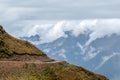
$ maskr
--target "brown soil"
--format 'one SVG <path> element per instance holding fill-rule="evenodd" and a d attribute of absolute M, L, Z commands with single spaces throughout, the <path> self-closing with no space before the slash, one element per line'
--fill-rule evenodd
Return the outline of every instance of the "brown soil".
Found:
<path fill-rule="evenodd" d="M 65 61 L 53 61 L 49 62 L 35 61 L 0 61 L 0 77 L 4 77 L 11 73 L 11 72 L 14 73 L 12 72 L 26 71 L 30 71 L 41 70 L 39 69 L 44 68 L 44 66 L 47 66 L 52 64 L 65 63 Z"/>
<path fill-rule="evenodd" d="M 85 69 L 84 68 L 72 65 L 69 64 L 64 61 L 60 61 L 52 59 L 51 59 L 43 52 L 29 42 L 27 41 L 17 39 L 8 34 L 3 28 L 4 27 L 0 26 L 0 78 L 3 77 L 7 76 L 8 74 L 15 73 L 23 71 L 23 72 L 28 71 L 36 71 L 46 68 L 44 67 L 49 67 L 44 71 L 46 72 L 50 74 L 51 74 L 51 75 L 49 76 L 53 77 L 55 76 L 51 76 L 52 74 L 51 73 L 53 73 L 57 75 L 62 77 L 63 80 L 95 80 L 109 80 L 103 76 L 99 75 L 96 74 Z M 78 74 L 75 76 L 82 79 L 72 79 L 74 74 Z M 58 79 L 53 79 L 56 80 Z M 56 66 L 53 66 L 54 65 Z M 65 78 L 67 79 L 64 79 Z"/>
<path fill-rule="evenodd" d="M 0 58 L 0 61 L 52 61 L 54 60 L 49 58 L 45 55 L 41 56 L 34 54 L 15 54 L 13 55 L 12 55 L 6 58 Z"/>
<path fill-rule="evenodd" d="M 34 54 L 38 55 L 43 56 L 46 54 L 40 50 L 32 44 L 30 42 L 18 39 L 10 35 L 4 30 L 2 26 L 0 26 L 0 51 L 1 55 L 0 53 L 0 58 L 4 57 L 8 57 L 15 54 Z"/>

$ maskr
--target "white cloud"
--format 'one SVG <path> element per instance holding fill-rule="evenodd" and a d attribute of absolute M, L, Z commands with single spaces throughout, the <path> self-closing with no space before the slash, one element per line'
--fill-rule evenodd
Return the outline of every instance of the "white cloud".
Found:
<path fill-rule="evenodd" d="M 71 29 L 73 29 L 72 34 L 77 37 L 81 34 L 85 34 L 89 32 L 90 30 L 94 29 L 95 26 L 97 21 L 98 20 L 95 19 L 91 20 L 84 20 L 80 21 L 77 25 L 76 23 L 73 28 Z"/>
<path fill-rule="evenodd" d="M 67 58 L 66 54 L 65 53 L 61 53 L 57 55 L 59 55 L 59 56 L 65 59 Z"/>
<path fill-rule="evenodd" d="M 48 53 L 52 50 L 49 48 L 47 48 L 42 51 L 45 51 L 47 53 Z"/>
<path fill-rule="evenodd" d="M 64 49 L 62 49 L 58 51 L 57 54 L 58 56 L 63 58 L 66 59 L 67 59 L 67 57 L 65 53 L 67 51 Z"/>
<path fill-rule="evenodd" d="M 65 53 L 66 53 L 66 50 L 65 49 L 61 49 L 57 51 L 54 51 L 54 53 L 50 53 L 52 54 L 50 55 L 56 59 L 60 58 L 65 59 L 67 59 L 67 57 Z"/>
<path fill-rule="evenodd" d="M 65 26 L 63 24 L 65 23 L 61 22 L 60 22 L 56 24 L 55 23 L 54 27 L 53 27 L 47 31 L 44 35 L 44 36 L 41 37 L 41 41 L 39 42 L 43 43 L 47 43 L 52 42 L 60 38 L 61 37 L 65 37 L 63 38 L 67 37 L 67 36 L 63 30 L 63 26 Z"/>
<path fill-rule="evenodd" d="M 37 34 L 40 36 L 40 41 L 41 45 L 43 43 L 49 43 L 54 41 L 62 37 L 67 38 L 68 35 L 64 32 L 69 31 L 70 31 L 72 36 L 75 36 L 76 37 L 80 35 L 81 34 L 88 34 L 89 32 L 89 39 L 86 43 L 85 46 L 89 46 L 91 43 L 97 39 L 102 38 L 106 36 L 111 36 L 109 35 L 115 34 L 120 35 L 120 19 L 92 19 L 94 20 L 89 20 L 73 21 L 59 21 L 55 23 L 55 22 L 48 24 L 46 23 L 33 26 L 31 25 L 32 26 L 23 27 L 23 30 L 19 32 L 20 33 L 15 35 L 24 36 L 29 36 Z"/>
<path fill-rule="evenodd" d="M 60 38 L 61 37 L 62 37 L 66 38 L 67 36 L 64 31 L 64 21 L 60 21 L 62 22 L 58 22 L 55 24 L 44 24 L 32 26 L 30 26 L 23 28 L 22 33 L 21 31 L 17 34 L 20 36 L 29 36 L 27 37 L 32 36 L 38 34 L 40 37 L 40 43 L 39 41 L 40 44 L 45 43 L 49 43 L 54 41 Z"/>
<path fill-rule="evenodd" d="M 94 28 L 90 28 L 90 31 L 92 31 L 90 35 L 88 36 L 90 37 L 86 44 L 86 46 L 90 45 L 90 43 L 97 39 L 102 38 L 106 36 L 109 36 L 113 34 L 118 34 L 119 36 L 120 32 L 120 20 L 118 19 L 111 19 L 103 20 L 105 19 L 100 19 L 99 21 L 98 19 Z"/>
<path fill-rule="evenodd" d="M 100 51 L 90 46 L 90 50 L 89 48 L 88 50 L 83 58 L 86 62 L 87 61 L 94 58 L 95 57 L 100 53 Z"/>
<path fill-rule="evenodd" d="M 101 67 L 108 61 L 113 57 L 119 54 L 120 53 L 113 53 L 113 54 L 106 56 L 102 57 L 102 61 L 96 68 L 95 66 L 95 70 L 99 69 Z"/>
<path fill-rule="evenodd" d="M 83 45 L 81 45 L 78 41 L 77 43 L 78 48 L 79 47 L 81 51 L 80 54 L 84 56 L 83 59 L 85 61 L 86 61 L 90 60 L 94 58 L 99 54 L 101 50 L 99 49 L 97 49 L 91 46 L 87 47 Z"/>
<path fill-rule="evenodd" d="M 77 41 L 77 45 L 81 50 L 80 54 L 83 55 L 85 54 L 86 48 L 83 47 L 85 46 L 83 46 L 78 42 Z"/>
<path fill-rule="evenodd" d="M 0 8 L 1 8 L 5 9 L 1 12 L 3 13 L 7 11 L 12 9 L 10 8 L 18 8 L 14 11 L 14 12 L 10 11 L 8 14 L 11 14 L 10 17 L 10 18 L 14 18 L 14 16 L 13 14 L 16 14 L 16 13 L 13 13 L 17 11 L 17 18 L 19 21 L 28 19 L 30 20 L 34 19 L 45 20 L 59 20 L 57 19 L 61 20 L 65 19 L 70 20 L 77 19 L 75 20 L 82 19 L 88 18 L 86 19 L 95 18 L 116 18 L 120 17 L 120 13 L 119 9 L 120 5 L 119 6 L 120 1 L 118 0 L 107 0 L 103 1 L 89 0 L 91 1 L 86 0 L 79 0 L 75 1 L 71 0 L 62 0 L 58 1 L 52 0 L 23 0 L 18 1 L 14 0 L 0 0 Z M 4 19 L 5 19 L 5 21 L 11 22 L 15 22 L 12 20 L 6 20 L 8 19 L 9 19 L 9 15 L 4 14 L 5 17 L 1 18 Z M 87 1 L 87 3 L 85 2 Z"/>

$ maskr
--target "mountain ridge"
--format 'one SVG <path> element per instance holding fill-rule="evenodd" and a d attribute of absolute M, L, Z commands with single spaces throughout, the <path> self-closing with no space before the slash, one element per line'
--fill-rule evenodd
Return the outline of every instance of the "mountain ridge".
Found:
<path fill-rule="evenodd" d="M 7 57 L 8 58 L 12 56 L 13 55 L 22 55 L 27 54 L 25 55 L 29 54 L 27 55 L 38 56 L 46 56 L 47 57 L 45 53 L 40 50 L 32 44 L 31 43 L 27 41 L 21 40 L 18 39 L 13 37 L 6 32 L 3 28 L 4 27 L 0 26 L 0 51 L 1 55 L 0 53 L 0 58 L 6 58 Z"/>
<path fill-rule="evenodd" d="M 20 80 L 20 78 L 22 78 L 26 80 L 30 80 L 27 78 L 27 79 L 23 76 L 28 76 L 29 73 L 33 75 L 29 75 L 29 77 L 33 76 L 33 79 L 36 80 L 71 80 L 108 80 L 107 78 L 101 75 L 97 74 L 94 73 L 81 67 L 69 64 L 67 62 L 63 61 L 58 61 L 50 58 L 43 52 L 33 45 L 27 41 L 21 40 L 18 39 L 13 37 L 6 32 L 3 28 L 4 27 L 0 26 L 0 64 L 1 62 L 0 70 L 0 74 L 3 75 L 3 76 L 0 76 L 1 77 L 3 77 L 2 80 L 13 80 L 14 77 L 15 79 L 16 80 Z M 21 76 L 20 77 L 19 74 L 20 72 Z M 5 77 L 6 75 L 10 77 Z M 24 74 L 24 75 L 21 74 L 25 73 Z M 16 75 L 17 73 L 18 75 Z M 76 76 L 73 76 L 74 75 Z"/>

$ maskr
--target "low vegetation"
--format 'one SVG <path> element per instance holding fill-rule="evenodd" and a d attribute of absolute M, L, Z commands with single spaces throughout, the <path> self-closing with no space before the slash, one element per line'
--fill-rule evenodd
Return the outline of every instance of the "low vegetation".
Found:
<path fill-rule="evenodd" d="M 85 69 L 84 68 L 69 64 L 64 61 L 59 61 L 52 59 L 51 59 L 45 54 L 40 50 L 33 45 L 27 41 L 20 40 L 15 38 L 11 36 L 7 33 L 4 30 L 2 26 L 0 26 L 0 80 L 109 80 L 106 77 L 96 74 Z"/>
<path fill-rule="evenodd" d="M 100 75 L 96 74 L 93 73 L 89 71 L 84 69 L 84 68 L 72 65 L 65 63 L 67 64 L 61 63 L 59 63 L 59 64 L 46 66 L 46 67 L 40 70 L 36 71 L 31 71 L 23 72 L 25 71 L 21 72 L 17 72 L 9 74 L 7 77 L 0 79 L 1 80 L 108 80 L 108 79 Z"/>
<path fill-rule="evenodd" d="M 20 40 L 16 38 L 15 38 L 10 35 L 4 30 L 2 26 L 0 26 L 0 57 L 5 57 L 6 55 L 9 56 L 15 54 L 32 54 L 41 55 L 39 56 L 45 55 L 43 52 L 29 42 L 28 41 Z M 5 56 L 2 54 L 3 52 L 5 55 Z"/>

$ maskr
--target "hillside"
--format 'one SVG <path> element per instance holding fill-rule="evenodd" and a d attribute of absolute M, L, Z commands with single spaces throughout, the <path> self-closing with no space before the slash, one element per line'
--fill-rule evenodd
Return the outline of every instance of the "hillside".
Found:
<path fill-rule="evenodd" d="M 4 30 L 2 26 L 0 26 L 0 56 L 1 60 L 6 58 L 10 60 L 29 60 L 34 58 L 35 59 L 41 59 L 43 57 L 46 59 L 49 59 L 44 52 L 43 52 L 29 42 L 28 41 L 20 40 L 16 38 L 15 38 L 10 35 Z M 39 58 L 40 56 L 41 58 Z"/>
<path fill-rule="evenodd" d="M 11 36 L 4 30 L 2 26 L 0 26 L 0 65 L 0 80 L 108 80 L 107 78 L 101 75 L 97 74 L 94 73 L 81 67 L 76 66 L 74 65 L 68 64 L 68 63 L 64 61 L 60 61 L 51 59 L 44 53 L 33 45 L 27 41 L 20 40 L 15 38 Z"/>
<path fill-rule="evenodd" d="M 94 73 L 81 67 L 72 65 L 67 63 L 63 61 L 49 62 L 43 62 L 45 63 L 37 62 L 19 62 L 19 65 L 18 62 L 8 62 L 10 61 L 2 62 L 0 61 L 1 66 L 0 67 L 1 71 L 0 76 L 1 74 L 2 79 L 0 79 L 1 80 L 108 80 L 107 78 L 101 75 L 97 74 Z"/>

